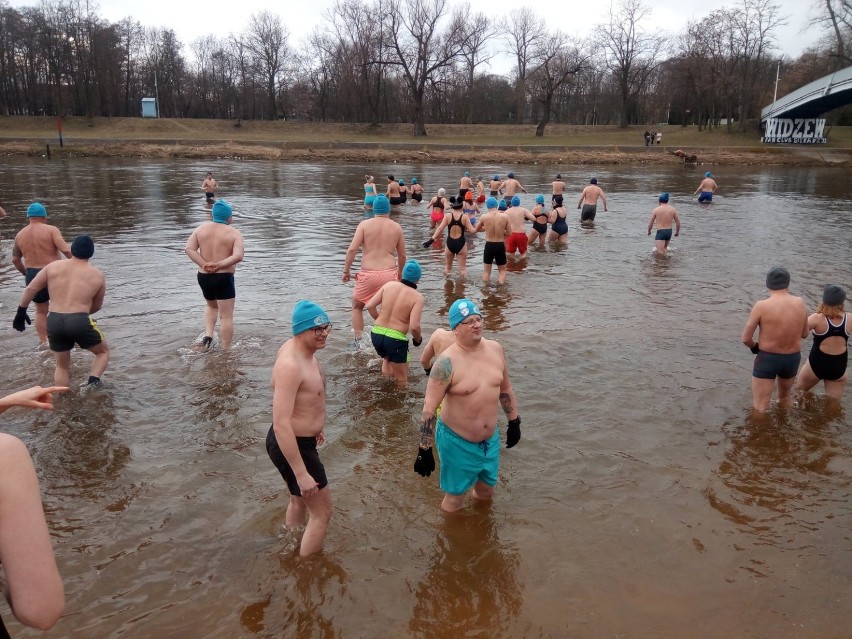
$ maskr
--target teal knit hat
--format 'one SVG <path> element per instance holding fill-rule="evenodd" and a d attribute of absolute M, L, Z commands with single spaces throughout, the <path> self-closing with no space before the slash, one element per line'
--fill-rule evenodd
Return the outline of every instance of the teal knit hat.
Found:
<path fill-rule="evenodd" d="M 227 224 L 228 219 L 232 217 L 232 206 L 224 200 L 217 200 L 212 207 L 212 215 L 214 222 Z"/>
<path fill-rule="evenodd" d="M 292 332 L 294 336 L 298 335 L 310 329 L 328 324 L 330 321 L 325 310 L 313 302 L 308 300 L 300 300 L 294 307 L 292 315 Z"/>

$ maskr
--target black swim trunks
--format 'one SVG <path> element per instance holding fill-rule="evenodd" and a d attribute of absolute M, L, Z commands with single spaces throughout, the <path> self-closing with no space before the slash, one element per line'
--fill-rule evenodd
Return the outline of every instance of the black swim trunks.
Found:
<path fill-rule="evenodd" d="M 210 301 L 219 300 L 227 300 L 235 298 L 235 285 L 233 273 L 204 273 L 198 272 L 197 277 L 198 283 L 206 300 Z"/>
<path fill-rule="evenodd" d="M 214 193 L 212 192 L 205 192 L 206 199 L 209 201 L 214 199 Z"/>
<path fill-rule="evenodd" d="M 75 343 L 85 349 L 89 349 L 103 342 L 105 337 L 92 318 L 86 313 L 59 313 L 51 311 L 47 317 L 47 331 L 50 350 L 56 352 L 71 351 Z"/>
<path fill-rule="evenodd" d="M 483 260 L 484 264 L 491 264 L 495 263 L 499 266 L 503 266 L 507 264 L 505 241 L 486 241 L 483 253 Z"/>
<path fill-rule="evenodd" d="M 596 205 L 587 204 L 583 204 L 581 212 L 581 222 L 590 221 L 594 221 L 596 214 Z"/>
<path fill-rule="evenodd" d="M 397 206 L 401 204 L 405 201 L 405 199 L 401 197 L 391 197 L 390 196 L 389 201 L 392 206 Z"/>
<path fill-rule="evenodd" d="M 782 354 L 765 351 L 760 351 L 755 358 L 753 366 L 753 377 L 761 379 L 774 379 L 777 377 L 784 379 L 791 379 L 796 377 L 800 362 L 800 353 Z"/>
<path fill-rule="evenodd" d="M 297 445 L 303 462 L 307 471 L 318 485 L 319 490 L 326 487 L 328 482 L 324 467 L 319 457 L 317 446 L 316 437 L 296 437 Z M 292 495 L 302 497 L 295 474 L 280 448 L 276 439 L 273 426 L 271 426 L 266 437 L 266 448 L 270 458 L 280 473 Z"/>
<path fill-rule="evenodd" d="M 44 287 L 35 294 L 32 301 L 35 303 L 44 303 L 49 301 L 49 295 L 47 287 Z M 25 281 L 28 286 L 31 282 L 41 270 L 40 268 L 26 268 Z"/>

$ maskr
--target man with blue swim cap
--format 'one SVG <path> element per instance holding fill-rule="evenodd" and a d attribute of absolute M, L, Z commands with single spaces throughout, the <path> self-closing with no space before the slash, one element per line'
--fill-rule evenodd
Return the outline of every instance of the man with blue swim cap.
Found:
<path fill-rule="evenodd" d="M 273 423 L 267 433 L 266 446 L 268 454 L 287 485 L 290 496 L 286 512 L 285 528 L 305 527 L 298 550 L 301 556 L 307 556 L 322 550 L 332 512 L 332 501 L 327 477 L 317 449 L 325 440 L 324 429 L 326 409 L 326 395 L 325 380 L 321 366 L 315 356 L 316 352 L 324 347 L 332 329 L 332 324 L 326 311 L 316 303 L 309 300 L 299 300 L 293 309 L 291 323 L 292 337 L 281 346 L 272 373 L 273 398 L 272 403 Z"/>
<path fill-rule="evenodd" d="M 464 201 L 465 196 L 473 187 L 473 183 L 470 177 L 470 171 L 465 171 L 464 176 L 460 180 L 459 184 L 460 184 L 459 190 L 458 201 Z"/>
<path fill-rule="evenodd" d="M 674 237 L 679 236 L 681 222 L 677 212 L 668 202 L 670 198 L 669 193 L 665 192 L 658 197 L 659 205 L 653 209 L 648 225 L 647 234 L 650 236 L 652 229 L 656 225 L 657 230 L 655 238 L 655 254 L 663 256 L 667 254 L 668 245 L 672 237 L 672 228 L 673 222 L 676 226 Z"/>
<path fill-rule="evenodd" d="M 516 195 L 519 190 L 526 194 L 528 192 L 525 188 L 515 177 L 514 172 L 509 172 L 506 180 L 502 183 L 503 196 L 507 203 L 507 204 L 511 204 L 512 200 Z"/>
<path fill-rule="evenodd" d="M 16 235 L 13 245 L 12 262 L 16 269 L 25 276 L 25 285 L 29 285 L 34 279 L 41 269 L 50 263 L 61 259 L 61 255 L 71 258 L 70 248 L 57 227 L 47 224 L 46 220 L 47 214 L 46 208 L 39 202 L 29 204 L 26 213 L 28 224 Z M 35 311 L 35 328 L 40 344 L 39 348 L 45 348 L 47 344 L 47 319 L 50 308 L 48 287 L 44 287 L 34 295 Z"/>
<path fill-rule="evenodd" d="M 440 462 L 440 485 L 445 494 L 441 507 L 445 512 L 453 512 L 463 508 L 468 490 L 476 500 L 491 500 L 498 477 L 500 449 L 500 440 L 497 425 L 499 404 L 509 420 L 506 435 L 506 448 L 514 447 L 521 438 L 521 422 L 502 347 L 497 342 L 482 337 L 483 324 L 481 314 L 475 303 L 468 299 L 459 299 L 452 304 L 449 311 L 449 324 L 456 341 L 439 355 L 431 368 L 421 419 L 420 442 L 413 470 L 422 476 L 429 476 L 436 469 L 432 445 L 437 445 Z M 443 402 L 440 418 L 436 416 L 437 407 Z"/>
<path fill-rule="evenodd" d="M 718 187 L 710 171 L 707 171 L 704 178 L 694 193 L 694 194 L 699 194 L 698 201 L 699 203 L 706 202 L 711 202 L 714 194 Z"/>
<path fill-rule="evenodd" d="M 502 191 L 503 183 L 500 178 L 499 174 L 494 174 L 492 179 L 489 184 L 489 192 L 490 196 L 497 198 L 502 196 Z"/>
<path fill-rule="evenodd" d="M 197 280 L 206 301 L 204 317 L 205 331 L 201 344 L 203 350 L 209 350 L 212 345 L 216 322 L 220 319 L 220 333 L 222 348 L 228 350 L 231 345 L 234 331 L 233 322 L 235 299 L 235 267 L 244 258 L 244 247 L 242 234 L 230 225 L 232 220 L 233 213 L 231 205 L 224 200 L 218 200 L 213 205 L 211 212 L 212 222 L 204 222 L 192 233 L 185 247 L 185 251 L 189 257 L 198 267 Z"/>
<path fill-rule="evenodd" d="M 515 195 L 510 198 L 510 206 L 506 212 L 508 223 L 508 227 L 509 233 L 505 241 L 507 254 L 513 255 L 519 251 L 521 260 L 526 257 L 528 248 L 528 238 L 525 225 L 527 220 L 536 221 L 530 211 L 525 208 L 520 206 L 520 200 L 519 196 Z"/>
<path fill-rule="evenodd" d="M 485 229 L 485 245 L 483 251 L 483 282 L 489 282 L 493 263 L 498 265 L 498 284 L 505 284 L 507 265 L 505 238 L 510 234 L 508 216 L 498 209 L 498 200 L 494 197 L 488 197 L 485 203 L 487 208 L 486 212 L 479 219 L 475 228 L 477 232 Z M 501 199 L 499 203 L 505 205 L 505 201 Z"/>
<path fill-rule="evenodd" d="M 377 319 L 371 331 L 371 341 L 377 353 L 382 359 L 382 375 L 394 379 L 398 387 L 402 388 L 406 387 L 409 370 L 409 352 L 408 332 L 412 333 L 412 343 L 416 347 L 422 344 L 421 321 L 424 299 L 417 286 L 422 274 L 421 265 L 415 260 L 408 260 L 403 267 L 401 281 L 386 282 L 364 307 Z"/>

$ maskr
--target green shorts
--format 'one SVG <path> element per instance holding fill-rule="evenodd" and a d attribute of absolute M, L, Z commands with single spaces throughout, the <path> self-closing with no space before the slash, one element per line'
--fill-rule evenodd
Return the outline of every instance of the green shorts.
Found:
<path fill-rule="evenodd" d="M 440 486 L 443 491 L 451 495 L 463 495 L 479 480 L 491 487 L 496 485 L 498 477 L 500 448 L 499 432 L 495 429 L 494 434 L 487 440 L 477 443 L 466 440 L 450 429 L 442 420 L 438 417 L 435 440 L 440 460 Z"/>
<path fill-rule="evenodd" d="M 397 330 L 383 327 L 378 325 L 374 325 L 371 330 L 371 341 L 378 355 L 392 363 L 407 363 L 410 359 L 408 351 L 409 344 L 407 335 Z"/>

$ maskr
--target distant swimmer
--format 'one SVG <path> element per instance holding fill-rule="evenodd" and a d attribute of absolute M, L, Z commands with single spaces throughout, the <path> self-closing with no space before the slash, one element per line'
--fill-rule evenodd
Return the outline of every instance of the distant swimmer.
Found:
<path fill-rule="evenodd" d="M 520 206 L 520 196 L 514 195 L 511 201 L 511 206 L 506 212 L 508 220 L 510 233 L 506 240 L 506 249 L 508 254 L 513 255 L 519 251 L 521 260 L 526 257 L 528 248 L 528 239 L 525 226 L 526 220 L 534 221 L 535 219 L 528 210 Z"/>
<path fill-rule="evenodd" d="M 430 337 L 421 355 L 421 363 L 427 376 L 431 372 L 434 360 L 448 347 L 455 342 L 455 336 L 452 331 L 437 327 Z"/>
<path fill-rule="evenodd" d="M 567 211 L 563 205 L 563 196 L 559 195 L 554 197 L 554 206 L 550 215 L 551 230 L 548 239 L 551 241 L 557 241 L 560 243 L 567 243 L 568 239 Z"/>
<path fill-rule="evenodd" d="M 416 260 L 409 260 L 404 266 L 401 280 L 385 283 L 366 305 L 366 309 L 370 312 L 380 309 L 371 333 L 371 341 L 377 353 L 382 359 L 382 374 L 395 380 L 398 387 L 405 387 L 408 381 L 409 365 L 409 351 L 408 332 L 412 333 L 412 344 L 416 347 L 422 343 L 421 318 L 424 302 L 422 294 L 416 290 L 423 271 Z"/>
<path fill-rule="evenodd" d="M 770 295 L 768 299 L 758 301 L 752 309 L 740 339 L 755 355 L 752 376 L 753 408 L 759 412 L 767 412 L 777 379 L 778 402 L 783 406 L 788 404 L 800 361 L 800 340 L 808 335 L 808 313 L 803 299 L 788 294 L 790 275 L 786 268 L 775 266 L 766 275 L 766 285 Z M 754 341 L 755 330 L 759 330 L 758 340 Z"/>
<path fill-rule="evenodd" d="M 212 202 L 215 197 L 215 192 L 219 187 L 218 183 L 213 177 L 212 172 L 208 172 L 205 179 L 202 184 L 201 188 L 205 193 L 205 197 L 207 202 Z"/>
<path fill-rule="evenodd" d="M 365 190 L 364 205 L 364 217 L 372 217 L 372 208 L 373 202 L 377 194 L 377 189 L 372 175 L 365 175 L 364 192 Z"/>
<path fill-rule="evenodd" d="M 46 223 L 47 211 L 41 203 L 36 202 L 29 205 L 26 212 L 28 223 L 16 236 L 13 245 L 12 262 L 16 269 L 25 276 L 25 284 L 29 285 L 43 267 L 54 261 L 60 260 L 62 255 L 71 258 L 70 248 L 58 228 Z M 42 349 L 48 342 L 47 319 L 50 308 L 50 298 L 48 289 L 44 287 L 37 291 L 32 300 L 35 304 L 35 329 Z"/>
<path fill-rule="evenodd" d="M 424 243 L 424 248 L 428 248 L 440 235 L 444 228 L 448 229 L 445 245 L 445 262 L 444 277 L 451 275 L 454 259 L 458 257 L 459 274 L 465 278 L 467 274 L 466 264 L 467 250 L 467 243 L 465 233 L 475 233 L 475 228 L 471 225 L 469 217 L 463 210 L 464 201 L 450 197 L 451 210 L 445 214 L 444 219 L 433 233 L 431 238 Z"/>
<path fill-rule="evenodd" d="M 434 229 L 439 224 L 443 221 L 445 214 L 445 210 L 448 206 L 448 202 L 445 196 L 445 188 L 440 188 L 437 195 L 431 199 L 427 205 L 427 207 L 431 209 L 430 218 L 430 229 Z"/>
<path fill-rule="evenodd" d="M 554 181 L 552 183 L 552 206 L 556 206 L 556 200 L 558 196 L 561 202 L 564 196 L 565 184 L 561 175 L 562 174 L 557 174 Z M 561 206 L 561 203 L 558 205 Z"/>
<path fill-rule="evenodd" d="M 485 198 L 485 187 L 482 176 L 477 176 L 475 188 L 476 188 L 476 196 L 478 202 L 480 197 Z M 482 200 L 484 203 L 484 199 Z"/>
<path fill-rule="evenodd" d="M 711 202 L 714 194 L 718 187 L 716 182 L 712 179 L 712 175 L 710 171 L 707 171 L 704 178 L 694 193 L 694 195 L 700 193 L 698 200 L 699 203 L 704 202 Z"/>
<path fill-rule="evenodd" d="M 355 278 L 355 284 L 352 300 L 352 324 L 356 350 L 363 346 L 364 319 L 363 314 L 364 307 L 385 283 L 401 279 L 403 267 L 406 259 L 405 242 L 401 226 L 389 218 L 391 204 L 385 196 L 380 195 L 375 198 L 373 207 L 374 217 L 360 222 L 346 253 L 342 280 L 345 284 L 351 280 L 351 268 L 358 251 L 361 250 L 361 267 Z M 371 316 L 375 319 L 379 314 L 372 310 Z"/>
<path fill-rule="evenodd" d="M 388 185 L 386 191 L 386 196 L 391 206 L 399 206 L 403 201 L 400 191 L 400 186 L 393 175 L 388 175 Z"/>
<path fill-rule="evenodd" d="M 449 312 L 449 325 L 456 338 L 437 358 L 430 372 L 421 419 L 419 447 L 413 470 L 425 478 L 435 471 L 433 445 L 437 446 L 440 461 L 439 484 L 445 495 L 440 507 L 447 512 L 455 512 L 463 507 L 466 495 L 470 491 L 474 500 L 491 501 L 498 476 L 501 443 L 497 426 L 499 404 L 507 417 L 506 448 L 513 448 L 521 439 L 521 421 L 502 346 L 496 341 L 483 338 L 483 322 L 480 311 L 472 301 L 462 298 L 453 302 Z M 436 412 L 443 401 L 440 418 Z"/>
<path fill-rule="evenodd" d="M 509 219 L 505 212 L 498 210 L 498 200 L 494 197 L 489 197 L 486 201 L 486 211 L 480 218 L 476 226 L 477 232 L 485 229 L 485 244 L 483 252 L 483 282 L 489 282 L 493 264 L 497 263 L 498 271 L 498 284 L 504 284 L 506 280 L 507 262 L 505 239 L 510 234 Z"/>
<path fill-rule="evenodd" d="M 209 350 L 212 344 L 217 318 L 220 322 L 220 328 L 222 348 L 226 350 L 231 347 L 234 331 L 233 319 L 235 302 L 235 275 L 236 265 L 244 259 L 244 241 L 241 233 L 231 226 L 232 218 L 232 207 L 224 200 L 218 200 L 211 209 L 212 222 L 204 222 L 195 229 L 188 240 L 185 249 L 186 254 L 198 267 L 197 280 L 206 301 L 206 306 L 204 315 L 205 335 L 202 340 L 202 349 Z"/>
<path fill-rule="evenodd" d="M 526 194 L 527 192 L 526 188 L 516 179 L 513 172 L 509 172 L 507 175 L 507 179 L 502 184 L 503 197 L 507 204 L 511 203 L 512 199 L 516 194 L 518 190 L 519 190 Z"/>
<path fill-rule="evenodd" d="M 533 220 L 533 227 L 529 233 L 528 238 L 528 244 L 532 244 L 538 239 L 539 246 L 543 246 L 547 237 L 549 216 L 545 208 L 545 199 L 543 194 L 536 195 L 536 203 L 531 213 Z"/>
<path fill-rule="evenodd" d="M 584 188 L 577 206 L 577 210 L 582 208 L 580 222 L 594 222 L 597 208 L 597 202 L 599 198 L 602 200 L 605 213 L 608 209 L 606 196 L 598 185 L 598 181 L 596 177 L 591 177 L 589 185 Z"/>
<path fill-rule="evenodd" d="M 416 177 L 411 179 L 411 185 L 409 189 L 412 201 L 419 203 L 422 201 L 422 191 L 423 193 L 422 185 L 419 184 Z"/>
<path fill-rule="evenodd" d="M 502 197 L 502 192 L 503 182 L 500 178 L 499 174 L 495 174 L 489 184 L 490 196 L 497 198 Z"/>
<path fill-rule="evenodd" d="M 292 315 L 292 337 L 279 348 L 272 375 L 272 404 L 273 422 L 266 436 L 266 447 L 268 455 L 286 483 L 290 495 L 285 518 L 285 525 L 288 529 L 305 526 L 299 547 L 299 556 L 307 556 L 322 551 L 333 509 L 328 479 L 317 448 L 325 443 L 326 391 L 325 375 L 315 353 L 324 347 L 333 327 L 328 315 L 320 306 L 309 300 L 301 300 L 295 305 Z"/>
<path fill-rule="evenodd" d="M 647 233 L 650 237 L 651 232 L 655 225 L 657 229 L 655 237 L 655 252 L 659 255 L 665 255 L 672 237 L 672 225 L 675 225 L 675 237 L 679 236 L 681 222 L 678 213 L 672 206 L 668 204 L 670 198 L 669 193 L 665 192 L 658 197 L 659 206 L 653 209 L 651 216 L 649 220 Z"/>
<path fill-rule="evenodd" d="M 398 180 L 400 196 L 401 201 L 400 204 L 404 204 L 408 198 L 408 188 L 405 183 L 403 179 Z"/>
<path fill-rule="evenodd" d="M 796 381 L 796 389 L 801 392 L 808 391 L 820 381 L 824 381 L 825 395 L 841 401 L 847 378 L 848 340 L 852 317 L 852 313 L 845 312 L 844 306 L 846 291 L 837 284 L 827 284 L 824 289 L 821 303 L 816 312 L 808 317 L 808 328 L 813 334 L 813 343 L 809 356 L 799 372 Z"/>
<path fill-rule="evenodd" d="M 88 262 L 94 253 L 94 242 L 89 235 L 80 235 L 70 244 L 71 259 L 53 261 L 40 270 L 23 292 L 13 326 L 17 331 L 25 331 L 25 324 L 30 323 L 26 311 L 29 304 L 40 290 L 47 286 L 52 303 L 47 319 L 47 332 L 50 349 L 54 353 L 55 363 L 54 382 L 56 386 L 69 386 L 70 353 L 75 344 L 95 355 L 88 380 L 83 386 L 101 384 L 101 378 L 109 362 L 109 348 L 104 335 L 91 316 L 102 308 L 106 289 L 104 274 Z"/>
<path fill-rule="evenodd" d="M 458 183 L 460 184 L 458 198 L 459 200 L 463 200 L 468 192 L 473 188 L 473 183 L 470 177 L 470 172 L 466 171 L 463 176 Z"/>

